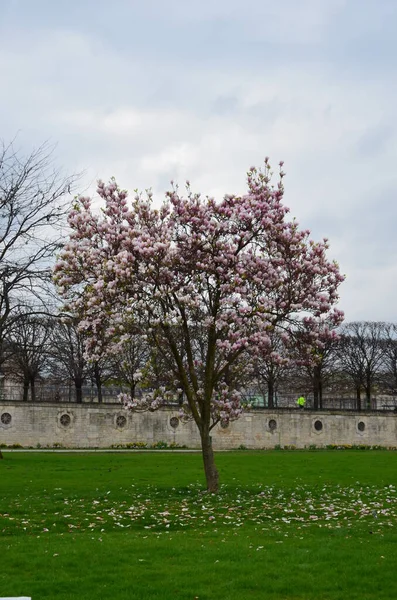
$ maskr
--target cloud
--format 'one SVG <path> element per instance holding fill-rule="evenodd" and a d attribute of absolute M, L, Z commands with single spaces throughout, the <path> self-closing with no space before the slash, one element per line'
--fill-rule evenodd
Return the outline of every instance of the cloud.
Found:
<path fill-rule="evenodd" d="M 311 228 L 315 240 L 327 235 L 331 243 L 330 256 L 337 258 L 348 278 L 342 289 L 342 304 L 351 320 L 365 309 L 367 319 L 394 318 L 394 293 L 389 278 L 397 261 L 397 245 L 394 241 L 396 179 L 395 162 L 397 103 L 395 86 L 391 84 L 395 69 L 391 58 L 397 49 L 390 23 L 396 15 L 396 4 L 387 0 L 313 0 L 269 2 L 256 0 L 189 3 L 177 0 L 136 3 L 115 0 L 110 11 L 108 2 L 56 3 L 42 0 L 35 3 L 8 1 L 0 29 L 0 77 L 6 92 L 0 95 L 1 135 L 9 140 L 19 130 L 18 143 L 29 148 L 47 139 L 58 142 L 57 156 L 68 171 L 87 171 L 82 187 L 93 186 L 95 178 L 115 175 L 124 188 L 153 188 L 160 198 L 172 178 L 182 184 L 188 177 L 194 189 L 220 198 L 225 193 L 244 193 L 246 169 L 269 155 L 274 165 L 283 158 L 287 170 L 285 202 L 304 227 Z M 381 288 L 383 278 L 385 282 L 381 303 L 373 291 L 372 280 Z M 365 46 L 365 40 L 371 40 L 370 60 Z"/>

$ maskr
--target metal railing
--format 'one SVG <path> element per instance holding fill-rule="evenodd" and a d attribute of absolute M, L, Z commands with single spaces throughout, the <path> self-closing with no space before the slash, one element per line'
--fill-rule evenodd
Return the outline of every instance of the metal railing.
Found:
<path fill-rule="evenodd" d="M 356 411 L 360 409 L 364 411 L 397 411 L 397 396 L 379 396 L 371 398 L 369 407 L 365 398 L 358 402 L 357 398 L 337 396 L 324 396 L 317 410 L 346 411 Z M 59 385 L 46 382 L 38 384 L 35 388 L 35 403 L 77 403 L 77 393 L 74 385 Z M 296 400 L 301 394 L 284 393 L 275 395 L 273 408 L 269 406 L 267 398 L 260 395 L 245 396 L 244 401 L 250 404 L 252 410 L 293 409 L 297 408 Z M 22 385 L 6 385 L 0 388 L 0 403 L 15 402 L 24 402 L 24 397 Z M 102 403 L 119 403 L 118 395 L 122 392 L 128 392 L 128 389 L 117 386 L 102 386 Z M 85 404 L 98 403 L 98 391 L 95 385 L 83 385 L 81 391 L 81 402 Z M 314 410 L 315 405 L 313 395 L 305 395 L 306 403 L 304 410 Z M 146 391 L 138 389 L 137 396 L 141 396 Z M 32 402 L 30 389 L 26 402 Z"/>
<path fill-rule="evenodd" d="M 372 397 L 369 403 L 365 398 L 360 400 L 352 397 L 332 396 L 334 397 L 327 396 L 323 397 L 316 408 L 313 395 L 305 395 L 306 403 L 303 410 L 347 411 L 397 411 L 397 397 L 388 397 L 382 396 L 376 397 Z M 298 408 L 296 402 L 300 394 L 289 394 L 275 396 L 273 407 L 270 407 L 266 398 L 259 399 L 257 395 L 251 406 L 253 410 L 260 409 L 293 409 Z M 251 402 L 248 397 L 247 402 Z"/>

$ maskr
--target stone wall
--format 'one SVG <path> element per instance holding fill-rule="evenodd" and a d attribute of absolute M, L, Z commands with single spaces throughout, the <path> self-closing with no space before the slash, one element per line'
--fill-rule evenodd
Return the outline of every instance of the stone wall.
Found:
<path fill-rule="evenodd" d="M 179 421 L 177 410 L 168 409 L 150 413 L 129 413 L 114 404 L 103 405 L 52 404 L 4 403 L 0 403 L 0 444 L 30 446 L 49 446 L 60 445 L 64 447 L 87 448 L 102 448 L 134 442 L 145 442 L 149 445 L 161 441 L 198 448 L 200 443 L 195 424 L 191 422 L 184 424 Z M 330 444 L 355 444 L 397 446 L 397 416 L 394 412 L 371 413 L 339 413 L 302 411 L 294 410 L 256 410 L 247 414 L 224 429 L 218 424 L 212 432 L 214 448 L 219 449 L 232 449 L 241 446 L 248 448 L 272 448 L 278 445 L 284 446 L 291 445 L 301 448 L 313 445 L 320 447 Z"/>

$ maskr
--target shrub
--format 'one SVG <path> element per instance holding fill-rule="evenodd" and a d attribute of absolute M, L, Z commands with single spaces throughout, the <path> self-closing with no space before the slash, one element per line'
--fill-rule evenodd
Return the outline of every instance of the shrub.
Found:
<path fill-rule="evenodd" d="M 164 449 L 168 448 L 168 443 L 163 441 L 160 441 L 153 443 L 151 446 L 152 449 Z"/>
<path fill-rule="evenodd" d="M 175 442 L 171 442 L 169 445 L 169 448 L 172 449 L 187 449 L 187 446 L 185 445 L 180 445 Z"/>
<path fill-rule="evenodd" d="M 136 441 L 138 442 L 131 442 L 124 444 L 112 444 L 111 447 L 113 449 L 143 449 L 147 448 L 147 444 L 146 442 L 142 442 Z"/>
<path fill-rule="evenodd" d="M 130 449 L 143 449 L 147 448 L 147 444 L 146 442 L 142 442 L 138 441 L 136 442 L 131 442 L 126 444 L 125 447 L 125 448 Z"/>

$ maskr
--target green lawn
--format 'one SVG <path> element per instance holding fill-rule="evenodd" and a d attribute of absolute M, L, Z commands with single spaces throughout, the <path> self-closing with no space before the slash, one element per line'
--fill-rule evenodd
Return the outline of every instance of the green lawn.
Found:
<path fill-rule="evenodd" d="M 164 453 L 97 454 L 15 453 L 5 451 L 0 466 L 0 596 L 29 595 L 35 600 L 217 599 L 222 600 L 268 599 L 274 600 L 377 600 L 397 598 L 397 452 L 376 451 L 285 452 L 281 451 L 219 453 L 216 458 L 223 486 L 217 496 L 205 494 L 200 454 Z"/>

